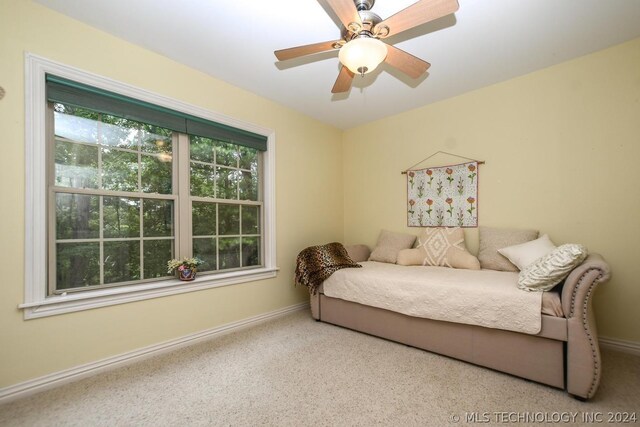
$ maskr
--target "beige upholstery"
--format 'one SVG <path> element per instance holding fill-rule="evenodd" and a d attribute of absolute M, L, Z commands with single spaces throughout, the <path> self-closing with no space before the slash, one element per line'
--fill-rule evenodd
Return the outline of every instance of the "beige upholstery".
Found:
<path fill-rule="evenodd" d="M 318 292 L 314 294 L 310 294 L 310 306 L 312 318 L 317 319 L 315 320 L 320 320 L 320 294 L 322 293 L 322 289 L 320 288 Z"/>
<path fill-rule="evenodd" d="M 594 314 L 591 305 L 592 296 L 596 286 L 609 278 L 609 267 L 601 256 L 592 253 L 586 260 L 568 275 L 561 292 L 561 302 L 566 318 L 542 315 L 542 330 L 536 336 L 463 324 L 444 322 L 408 316 L 399 313 L 325 296 L 321 287 L 318 294 L 310 296 L 312 316 L 317 319 L 480 365 L 567 390 L 572 395 L 587 399 L 594 395 L 599 385 L 601 372 L 600 358 Z"/>
<path fill-rule="evenodd" d="M 585 261 L 571 272 L 565 281 L 562 291 L 562 300 L 563 310 L 567 318 L 568 339 L 567 352 L 567 391 L 572 394 L 584 398 L 591 398 L 595 393 L 599 385 L 601 373 L 601 360 L 594 313 L 592 307 L 592 296 L 598 284 L 607 281 L 610 276 L 609 266 L 599 254 L 590 254 Z"/>
<path fill-rule="evenodd" d="M 371 252 L 367 245 L 359 244 L 361 245 L 346 245 L 345 248 L 350 258 L 355 262 L 361 262 L 366 261 L 369 259 Z"/>
<path fill-rule="evenodd" d="M 395 341 L 508 373 L 564 389 L 563 350 L 563 341 L 506 331 L 456 323 L 444 322 L 408 316 L 403 314 L 333 298 L 320 294 L 321 320 L 327 322 Z M 566 319 L 554 319 L 566 325 Z M 545 321 L 541 334 L 545 332 Z"/>

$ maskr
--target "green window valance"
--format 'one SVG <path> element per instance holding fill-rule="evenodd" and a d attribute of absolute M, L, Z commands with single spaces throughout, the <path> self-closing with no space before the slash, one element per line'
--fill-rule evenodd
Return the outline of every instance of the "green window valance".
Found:
<path fill-rule="evenodd" d="M 48 101 L 58 102 L 86 108 L 108 114 L 167 128 L 175 131 L 192 135 L 211 138 L 228 142 L 263 151 L 267 150 L 267 137 L 212 121 L 194 116 L 133 98 L 53 75 L 46 74 L 46 92 Z"/>

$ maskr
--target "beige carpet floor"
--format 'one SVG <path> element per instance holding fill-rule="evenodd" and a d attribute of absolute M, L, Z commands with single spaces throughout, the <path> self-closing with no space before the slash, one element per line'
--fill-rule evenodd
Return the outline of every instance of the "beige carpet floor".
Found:
<path fill-rule="evenodd" d="M 532 425 L 570 424 L 585 425 L 585 417 L 601 418 L 606 425 L 609 413 L 635 412 L 640 418 L 640 357 L 609 351 L 603 351 L 603 381 L 596 397 L 587 403 L 575 400 L 562 391 L 473 365 L 312 320 L 306 310 L 256 326 L 18 400 L 0 406 L 0 426 L 199 426 L 212 425 L 249 426 L 373 425 L 406 426 L 472 424 L 472 413 L 486 425 L 497 425 L 529 417 Z"/>

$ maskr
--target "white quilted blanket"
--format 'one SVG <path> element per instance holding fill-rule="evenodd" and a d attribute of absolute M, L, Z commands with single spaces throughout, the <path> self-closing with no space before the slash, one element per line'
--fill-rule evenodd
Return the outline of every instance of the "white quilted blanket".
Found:
<path fill-rule="evenodd" d="M 526 292 L 517 288 L 518 273 L 487 270 L 467 270 L 442 267 L 404 266 L 375 262 L 362 262 L 362 269 L 345 269 L 337 271 L 323 283 L 325 295 L 401 313 L 412 316 L 444 321 L 468 324 L 532 334 L 537 334 L 541 328 L 541 316 L 542 292 Z"/>

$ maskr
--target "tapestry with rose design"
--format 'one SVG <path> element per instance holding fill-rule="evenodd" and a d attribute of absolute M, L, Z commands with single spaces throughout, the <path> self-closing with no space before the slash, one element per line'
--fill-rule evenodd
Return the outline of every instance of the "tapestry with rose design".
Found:
<path fill-rule="evenodd" d="M 469 162 L 464 164 L 407 171 L 408 217 L 408 226 L 415 227 L 477 227 L 478 221 L 477 209 L 478 203 L 478 162 Z"/>

